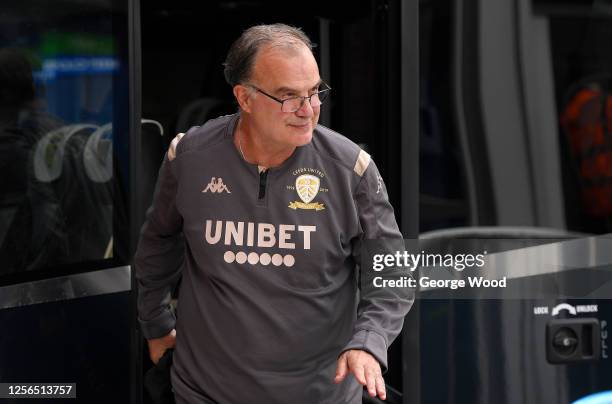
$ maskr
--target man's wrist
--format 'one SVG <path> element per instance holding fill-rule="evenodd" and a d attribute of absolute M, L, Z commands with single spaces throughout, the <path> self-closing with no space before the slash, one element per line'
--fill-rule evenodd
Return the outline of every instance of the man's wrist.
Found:
<path fill-rule="evenodd" d="M 139 321 L 143 336 L 147 339 L 152 339 L 161 338 L 168 335 L 175 327 L 176 319 L 174 313 L 169 309 L 164 311 L 159 315 L 153 319 L 144 321 L 139 318 Z"/>
<path fill-rule="evenodd" d="M 361 350 L 369 353 L 378 361 L 383 373 L 387 371 L 387 345 L 385 339 L 379 334 L 370 330 L 358 330 L 342 350 L 341 353 L 351 350 Z"/>

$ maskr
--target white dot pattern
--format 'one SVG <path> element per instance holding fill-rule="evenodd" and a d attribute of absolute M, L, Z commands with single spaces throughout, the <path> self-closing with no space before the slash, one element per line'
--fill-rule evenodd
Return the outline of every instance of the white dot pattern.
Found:
<path fill-rule="evenodd" d="M 233 263 L 235 260 L 235 256 L 234 252 L 230 251 L 226 251 L 224 255 L 224 259 L 226 263 Z"/>
<path fill-rule="evenodd" d="M 265 253 L 259 254 L 255 252 L 246 253 L 242 251 L 236 252 L 230 251 L 226 251 L 223 256 L 224 261 L 227 263 L 234 263 L 243 264 L 247 263 L 253 265 L 261 264 L 263 266 L 267 266 L 271 264 L 278 267 L 280 266 L 291 267 L 295 266 L 295 258 L 292 254 L 282 255 L 277 253 L 272 255 Z"/>
<path fill-rule="evenodd" d="M 292 267 L 295 263 L 295 259 L 293 256 L 293 255 L 288 254 L 283 257 L 283 261 L 284 265 L 288 267 Z"/>
<path fill-rule="evenodd" d="M 236 254 L 236 262 L 240 264 L 244 264 L 247 260 L 247 254 L 241 251 Z"/>
<path fill-rule="evenodd" d="M 259 256 L 257 253 L 253 252 L 252 252 L 248 254 L 248 263 L 252 265 L 256 265 L 259 261 Z"/>
<path fill-rule="evenodd" d="M 265 266 L 269 265 L 271 261 L 271 257 L 270 254 L 266 253 L 262 253 L 259 260 L 260 260 L 260 263 Z"/>
<path fill-rule="evenodd" d="M 274 266 L 278 266 L 282 265 L 283 261 L 283 259 L 282 255 L 278 254 L 274 254 L 272 257 L 272 263 Z"/>

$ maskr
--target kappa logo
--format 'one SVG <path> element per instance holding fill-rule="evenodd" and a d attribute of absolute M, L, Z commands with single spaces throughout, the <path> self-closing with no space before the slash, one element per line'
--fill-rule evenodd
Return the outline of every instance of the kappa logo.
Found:
<path fill-rule="evenodd" d="M 227 193 L 231 193 L 231 192 L 227 186 L 227 185 L 223 183 L 223 181 L 221 177 L 217 178 L 216 177 L 212 177 L 210 182 L 207 185 L 202 192 L 204 193 L 208 192 L 215 193 L 221 193 L 225 192 Z"/>
<path fill-rule="evenodd" d="M 377 189 L 376 194 L 379 194 L 381 192 L 383 185 L 383 180 L 379 173 L 378 175 L 377 173 L 377 180 L 378 184 L 377 185 Z"/>

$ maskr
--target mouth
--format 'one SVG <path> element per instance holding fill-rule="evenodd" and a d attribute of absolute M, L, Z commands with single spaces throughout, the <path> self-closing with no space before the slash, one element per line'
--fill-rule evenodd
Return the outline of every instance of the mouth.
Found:
<path fill-rule="evenodd" d="M 306 122 L 302 124 L 288 124 L 288 126 L 289 126 L 300 129 L 304 129 L 309 127 L 310 126 L 310 122 Z"/>

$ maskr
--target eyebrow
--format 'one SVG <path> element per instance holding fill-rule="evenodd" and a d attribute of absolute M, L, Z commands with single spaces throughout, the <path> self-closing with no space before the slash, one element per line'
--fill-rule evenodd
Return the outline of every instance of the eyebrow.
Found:
<path fill-rule="evenodd" d="M 287 87 L 281 87 L 277 89 L 274 92 L 278 94 L 279 93 L 288 93 L 292 92 L 293 93 L 297 93 L 300 91 L 299 90 Z M 313 90 L 320 86 L 323 82 L 322 78 L 321 80 L 320 78 L 319 81 L 314 86 L 309 89 L 312 90 Z"/>

